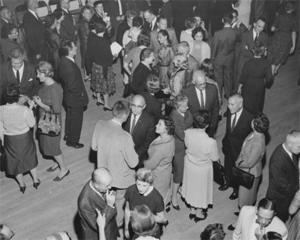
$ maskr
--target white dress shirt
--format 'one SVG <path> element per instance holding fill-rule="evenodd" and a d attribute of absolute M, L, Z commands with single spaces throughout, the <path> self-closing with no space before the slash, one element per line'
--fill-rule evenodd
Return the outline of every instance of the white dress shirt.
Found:
<path fill-rule="evenodd" d="M 201 99 L 201 94 L 199 89 L 195 87 L 198 100 L 200 104 L 200 106 L 201 106 L 205 107 L 206 105 L 206 89 L 201 90 L 203 95 L 203 99 L 204 101 L 202 104 Z"/>
<path fill-rule="evenodd" d="M 30 9 L 27 10 L 30 12 L 38 21 L 39 19 L 39 18 L 36 12 Z"/>
<path fill-rule="evenodd" d="M 243 110 L 243 108 L 241 109 L 235 113 L 233 114 L 231 114 L 231 126 L 232 126 L 235 115 L 236 117 L 235 124 L 234 128 L 236 126 L 241 115 Z"/>
<path fill-rule="evenodd" d="M 134 114 L 132 112 L 130 122 L 130 132 L 134 131 L 133 130 L 132 128 L 133 126 Z M 135 126 L 133 127 L 135 127 L 141 115 L 140 113 L 139 115 L 135 115 L 136 117 L 135 122 Z"/>
<path fill-rule="evenodd" d="M 24 62 L 20 69 L 18 69 L 19 72 L 20 82 L 21 83 L 24 71 Z M 16 69 L 12 68 L 14 75 L 16 78 L 17 80 L 17 70 Z"/>

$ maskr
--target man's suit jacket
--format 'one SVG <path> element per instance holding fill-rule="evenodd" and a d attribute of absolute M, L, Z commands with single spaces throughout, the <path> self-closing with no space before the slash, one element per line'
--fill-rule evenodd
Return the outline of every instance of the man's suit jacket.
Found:
<path fill-rule="evenodd" d="M 59 77 L 61 81 L 63 87 L 64 99 L 63 103 L 64 101 L 65 106 L 70 107 L 83 107 L 87 106 L 88 102 L 88 96 L 82 79 L 81 72 L 78 66 L 71 60 L 66 57 L 62 57 L 59 66 Z"/>
<path fill-rule="evenodd" d="M 74 24 L 73 18 L 71 13 L 64 10 L 62 10 L 64 14 L 64 18 L 62 22 L 61 23 L 60 33 L 60 37 L 62 41 L 67 40 L 76 41 L 76 27 Z"/>
<path fill-rule="evenodd" d="M 0 17 L 0 40 L 2 37 L 2 29 L 4 28 L 8 28 L 6 27 L 10 24 L 4 20 Z"/>
<path fill-rule="evenodd" d="M 143 111 L 135 125 L 134 130 L 133 128 L 132 135 L 133 141 L 135 145 L 135 150 L 139 156 L 139 160 L 142 161 L 148 158 L 148 153 L 147 153 L 149 146 L 156 136 L 155 131 L 155 119 L 149 114 L 145 111 Z M 124 130 L 125 130 L 130 133 L 130 126 L 132 114 L 130 114 L 126 122 L 125 122 L 123 126 Z"/>
<path fill-rule="evenodd" d="M 118 229 L 116 221 L 116 217 L 117 213 L 116 208 L 111 208 L 113 207 L 108 206 L 104 198 L 90 186 L 91 182 L 89 181 L 84 187 L 81 192 L 78 199 L 78 212 L 80 217 L 80 221 L 81 225 L 82 235 L 80 239 L 85 240 L 99 240 L 98 230 L 99 232 L 98 227 L 96 222 L 97 216 L 96 209 L 100 210 L 101 214 L 105 214 L 106 221 L 105 226 L 105 233 L 106 239 L 116 240 L 118 235 Z"/>
<path fill-rule="evenodd" d="M 131 89 L 131 90 L 133 94 L 140 94 L 146 91 L 146 85 L 147 77 L 151 74 L 151 70 L 145 65 L 141 62 L 139 64 L 134 71 L 132 76 Z"/>
<path fill-rule="evenodd" d="M 159 30 L 157 29 L 153 31 L 151 31 L 150 36 L 150 48 L 152 48 L 155 53 L 158 53 L 159 47 L 160 49 L 160 43 L 159 45 L 158 38 L 157 40 Z M 167 31 L 168 32 L 170 41 L 173 48 L 173 50 L 178 42 L 175 31 L 173 28 L 168 28 Z"/>
<path fill-rule="evenodd" d="M 157 17 L 155 21 L 152 25 L 153 25 L 151 29 L 150 23 L 146 22 L 143 24 L 143 28 L 142 32 L 147 35 L 150 36 L 150 34 L 152 31 L 156 31 L 158 29 L 157 22 Z"/>
<path fill-rule="evenodd" d="M 134 145 L 132 137 L 129 133 L 122 129 L 122 126 L 112 120 L 107 121 L 99 120 L 96 126 L 93 134 L 91 147 L 95 151 L 97 151 L 97 168 L 103 167 L 107 168 L 110 172 L 113 180 L 112 185 L 114 187 L 125 189 L 135 183 L 135 173 L 134 169 L 138 163 L 138 156 L 134 149 Z"/>
<path fill-rule="evenodd" d="M 211 119 L 210 124 L 208 131 L 208 135 L 212 136 L 216 133 L 218 122 L 219 106 L 218 93 L 217 89 L 214 85 L 207 83 L 206 86 L 205 90 L 206 92 L 205 107 L 203 108 L 200 107 L 200 103 L 198 99 L 196 89 L 194 85 L 191 85 L 187 88 L 183 90 L 183 94 L 187 96 L 188 98 L 188 105 L 190 110 L 192 114 L 194 114 L 201 110 L 205 109 L 209 111 Z"/>
<path fill-rule="evenodd" d="M 17 78 L 16 78 L 14 73 L 10 62 L 3 66 L 2 71 L 0 82 L 0 103 L 2 98 L 3 101 L 3 97 L 6 90 L 7 86 L 14 84 L 18 85 L 19 87 L 20 94 L 25 95 L 29 97 L 31 97 L 37 94 L 39 88 L 39 84 L 37 80 L 36 79 L 36 74 L 35 70 L 33 66 L 26 62 L 24 62 L 24 70 L 21 82 L 18 82 Z"/>
<path fill-rule="evenodd" d="M 255 235 L 255 231 L 259 226 L 256 222 L 257 217 L 256 214 L 256 207 L 252 206 L 244 206 L 241 210 L 239 216 L 235 230 L 234 229 L 232 240 L 251 240 L 256 239 Z M 285 225 L 279 218 L 275 216 L 272 220 L 270 224 L 265 228 L 265 232 L 268 232 L 273 231 L 279 233 L 283 238 L 283 240 L 287 238 L 288 233 L 287 229 Z"/>
<path fill-rule="evenodd" d="M 275 201 L 277 207 L 278 215 L 283 221 L 287 220 L 288 214 L 288 208 L 296 192 L 299 188 L 299 169 L 298 164 L 295 164 L 287 153 L 283 148 L 281 143 L 274 151 L 270 158 L 269 171 L 269 184 L 267 192 L 267 197 Z"/>
<path fill-rule="evenodd" d="M 235 30 L 234 30 L 230 27 L 224 27 L 224 28 L 216 32 L 215 31 L 214 37 L 212 43 L 212 47 L 211 49 L 212 53 L 211 57 L 214 61 L 215 64 L 224 65 L 228 65 L 233 64 L 234 56 L 235 46 L 237 42 L 237 34 Z"/>
<path fill-rule="evenodd" d="M 227 157 L 233 163 L 236 161 L 240 153 L 243 142 L 247 136 L 248 136 L 251 131 L 251 122 L 254 116 L 245 109 L 243 109 L 241 114 L 232 132 L 231 127 L 231 115 L 228 109 L 227 113 L 226 128 L 226 132 L 224 137 L 222 141 L 223 147 L 223 152 L 226 158 Z"/>
<path fill-rule="evenodd" d="M 143 92 L 141 95 L 143 96 L 146 102 L 146 106 L 145 111 L 149 114 L 155 119 L 155 123 L 157 123 L 162 116 L 162 103 L 153 95 L 148 92 Z"/>
<path fill-rule="evenodd" d="M 45 34 L 46 32 L 45 27 L 40 19 L 37 19 L 31 12 L 27 11 L 26 11 L 23 17 L 23 25 L 25 32 L 25 37 L 27 52 L 28 57 L 30 61 L 35 62 L 36 60 L 36 55 L 38 54 L 43 55 L 43 52 L 45 48 Z"/>

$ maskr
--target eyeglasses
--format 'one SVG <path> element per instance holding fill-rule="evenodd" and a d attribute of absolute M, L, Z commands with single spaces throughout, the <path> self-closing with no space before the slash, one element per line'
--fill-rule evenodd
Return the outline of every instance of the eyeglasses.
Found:
<path fill-rule="evenodd" d="M 131 103 L 130 106 L 133 107 L 139 108 L 141 109 L 145 106 L 143 105 L 138 105 Z"/>

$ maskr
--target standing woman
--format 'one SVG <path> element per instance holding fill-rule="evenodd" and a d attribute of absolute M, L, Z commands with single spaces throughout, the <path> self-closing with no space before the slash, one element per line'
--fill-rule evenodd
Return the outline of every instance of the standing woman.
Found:
<path fill-rule="evenodd" d="M 16 85 L 11 85 L 6 88 L 5 99 L 6 105 L 0 106 L 0 123 L 3 127 L 4 137 L 4 149 L 6 157 L 6 171 L 7 175 L 15 177 L 19 185 L 20 190 L 23 194 L 27 188 L 23 180 L 23 174 L 29 171 L 33 179 L 33 187 L 38 189 L 40 182 L 37 176 L 37 169 L 36 169 L 38 162 L 36 152 L 36 148 L 31 129 L 35 124 L 35 119 L 32 111 L 33 103 L 32 101 L 28 101 L 30 108 L 27 107 L 18 103 L 20 94 L 19 93 L 19 87 Z"/>
<path fill-rule="evenodd" d="M 174 100 L 175 108 L 170 115 L 171 119 L 174 121 L 175 129 L 175 154 L 173 162 L 173 176 L 172 195 L 171 199 L 172 205 L 174 209 L 179 210 L 180 208 L 178 204 L 178 190 L 183 178 L 184 164 L 185 148 L 184 139 L 185 135 L 184 131 L 187 129 L 192 127 L 193 123 L 193 119 L 192 115 L 188 109 L 188 98 L 183 95 L 178 95 Z"/>
<path fill-rule="evenodd" d="M 259 114 L 253 119 L 251 123 L 252 131 L 247 137 L 244 141 L 240 154 L 236 162 L 236 166 L 249 173 L 255 176 L 255 178 L 251 189 L 248 189 L 242 186 L 239 187 L 239 196 L 238 203 L 239 209 L 246 205 L 254 205 L 256 201 L 259 184 L 262 176 L 262 160 L 265 153 L 266 144 L 265 141 L 265 134 L 267 133 L 269 125 L 269 121 L 267 117 L 263 114 Z"/>
<path fill-rule="evenodd" d="M 103 36 L 105 35 L 106 28 L 105 24 L 101 22 L 93 22 L 93 29 L 90 33 L 88 38 L 87 49 L 87 58 L 89 69 L 91 69 L 92 74 L 91 77 L 91 87 L 93 92 L 96 93 L 97 106 L 104 105 L 104 111 L 111 111 L 112 109 L 109 103 L 109 96 L 114 94 L 116 92 L 115 75 L 112 69 L 113 61 L 113 57 L 110 46 L 109 40 Z M 104 102 L 102 101 L 101 96 L 103 96 Z"/>
<path fill-rule="evenodd" d="M 196 27 L 192 32 L 192 36 L 194 40 L 193 44 L 193 48 L 191 50 L 191 55 L 198 61 L 199 65 L 201 64 L 204 59 L 210 59 L 211 55 L 211 49 L 209 45 L 204 41 L 205 35 L 205 31 L 200 27 Z"/>
<path fill-rule="evenodd" d="M 42 117 L 46 113 L 52 112 L 56 114 L 61 121 L 61 111 L 62 107 L 63 91 L 60 85 L 53 80 L 54 71 L 52 66 L 49 62 L 42 61 L 38 64 L 37 71 L 37 76 L 42 84 L 42 86 L 39 90 L 38 95 L 34 97 L 34 101 L 39 107 L 39 116 Z M 52 180 L 54 181 L 61 181 L 65 177 L 71 173 L 66 166 L 63 159 L 62 152 L 60 146 L 61 134 L 58 136 L 50 136 L 42 134 L 39 134 L 39 144 L 42 152 L 45 156 L 49 156 L 53 157 L 56 163 L 55 165 L 47 169 L 48 173 L 54 171 L 58 168 L 60 169 L 59 175 Z"/>
<path fill-rule="evenodd" d="M 213 169 L 212 162 L 220 159 L 216 140 L 207 136 L 206 129 L 209 125 L 210 120 L 208 110 L 200 110 L 199 113 L 194 116 L 194 128 L 185 130 L 185 137 L 186 153 L 184 163 L 184 170 L 182 188 L 181 194 L 186 201 L 190 206 L 190 211 L 189 218 L 194 220 L 196 222 L 206 219 L 208 206 L 213 204 Z"/>
<path fill-rule="evenodd" d="M 290 1 L 285 3 L 285 13 L 281 14 L 276 18 L 271 30 L 274 34 L 271 40 L 270 46 L 268 50 L 269 58 L 272 64 L 272 72 L 275 76 L 277 74 L 280 67 L 283 64 L 287 61 L 288 56 L 294 52 L 296 45 L 296 39 L 297 19 L 294 13 L 294 4 Z"/>

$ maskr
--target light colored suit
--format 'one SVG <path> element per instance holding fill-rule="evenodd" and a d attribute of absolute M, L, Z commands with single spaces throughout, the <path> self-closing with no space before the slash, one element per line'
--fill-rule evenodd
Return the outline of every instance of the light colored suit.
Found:
<path fill-rule="evenodd" d="M 260 226 L 256 223 L 257 216 L 256 215 L 256 207 L 252 206 L 244 206 L 241 210 L 237 223 L 236 227 L 233 233 L 232 239 L 235 240 L 256 240 L 255 233 L 256 228 Z M 265 228 L 265 232 L 268 232 L 273 231 L 278 233 L 282 236 L 284 240 L 287 238 L 287 233 L 288 235 L 287 229 L 285 225 L 279 218 L 275 216 L 272 220 L 270 224 Z"/>
<path fill-rule="evenodd" d="M 97 168 L 103 167 L 107 168 L 110 172 L 113 179 L 112 186 L 117 188 L 124 189 L 135 183 L 135 173 L 134 169 L 138 163 L 138 156 L 134 149 L 134 144 L 131 136 L 129 133 L 122 129 L 121 125 L 116 122 L 117 121 L 111 120 L 107 121 L 99 120 L 95 128 L 92 139 L 92 149 L 97 151 Z"/>

